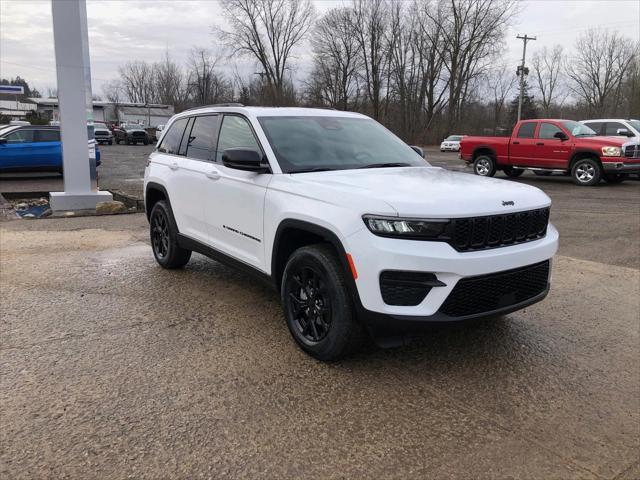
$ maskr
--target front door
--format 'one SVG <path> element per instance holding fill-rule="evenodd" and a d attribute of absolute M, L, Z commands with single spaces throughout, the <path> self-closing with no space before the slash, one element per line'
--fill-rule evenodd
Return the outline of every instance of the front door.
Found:
<path fill-rule="evenodd" d="M 222 153 L 226 148 L 241 147 L 264 153 L 250 124 L 244 116 L 228 114 L 224 116 L 218 138 L 216 152 L 216 162 L 212 165 L 208 174 L 209 184 L 205 204 L 205 215 L 209 227 L 210 243 L 215 248 L 265 272 L 264 259 L 263 215 L 266 190 L 271 178 L 271 174 L 262 174 L 229 168 L 222 165 Z"/>
<path fill-rule="evenodd" d="M 541 122 L 538 131 L 536 145 L 536 157 L 535 161 L 531 166 L 543 168 L 566 168 L 571 152 L 570 140 L 563 140 L 554 136 L 559 132 L 568 135 L 561 128 L 554 124 L 547 122 Z"/>
<path fill-rule="evenodd" d="M 6 143 L 0 144 L 0 169 L 5 170 L 27 170 L 40 167 L 36 157 L 36 150 L 34 147 L 34 130 L 30 129 L 20 129 L 10 133 L 5 136 Z"/>
<path fill-rule="evenodd" d="M 518 130 L 512 138 L 509 149 L 509 164 L 516 166 L 531 166 L 536 156 L 536 141 L 535 137 L 537 122 L 533 121 L 521 123 Z"/>

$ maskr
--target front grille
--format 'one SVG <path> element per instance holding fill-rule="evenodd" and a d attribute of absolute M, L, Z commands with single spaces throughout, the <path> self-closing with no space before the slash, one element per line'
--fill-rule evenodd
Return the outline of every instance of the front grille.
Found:
<path fill-rule="evenodd" d="M 640 144 L 635 144 L 637 145 L 629 145 L 625 147 L 624 153 L 625 157 L 630 158 L 640 158 Z"/>
<path fill-rule="evenodd" d="M 383 300 L 387 305 L 402 306 L 416 306 L 422 302 L 433 286 L 440 286 L 445 285 L 438 281 L 434 273 L 405 271 L 383 271 L 380 275 L 380 287 Z"/>
<path fill-rule="evenodd" d="M 550 260 L 536 264 L 492 274 L 465 278 L 461 279 L 456 285 L 441 307 L 440 312 L 452 317 L 461 317 L 486 313 L 521 303 L 544 292 L 547 288 L 550 266 Z"/>
<path fill-rule="evenodd" d="M 144 138 L 146 135 L 146 133 L 142 132 L 132 132 L 131 136 L 132 135 L 135 139 L 135 137 Z"/>
<path fill-rule="evenodd" d="M 540 209 L 509 214 L 468 218 L 453 219 L 447 229 L 449 242 L 457 251 L 471 251 L 522 243 L 544 237 L 546 233 L 549 216 L 549 208 Z"/>
<path fill-rule="evenodd" d="M 94 134 L 96 137 L 101 136 L 109 137 L 108 136 L 110 135 L 109 132 L 99 131 L 95 131 Z"/>

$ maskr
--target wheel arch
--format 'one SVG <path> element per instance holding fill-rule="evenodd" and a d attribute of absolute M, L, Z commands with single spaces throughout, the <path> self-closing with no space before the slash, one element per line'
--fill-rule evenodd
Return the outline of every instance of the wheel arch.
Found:
<path fill-rule="evenodd" d="M 145 204 L 145 210 L 148 221 L 149 220 L 152 208 L 157 202 L 161 200 L 165 200 L 169 205 L 171 207 L 169 196 L 165 187 L 157 182 L 148 182 L 145 188 L 144 202 Z"/>
<path fill-rule="evenodd" d="M 570 160 L 568 168 L 569 173 L 571 173 L 576 162 L 583 159 L 587 158 L 591 158 L 595 160 L 599 164 L 602 170 L 602 163 L 600 157 L 596 151 L 589 149 L 579 149 L 574 152 Z"/>
<path fill-rule="evenodd" d="M 472 161 L 475 161 L 476 158 L 481 155 L 487 155 L 491 157 L 494 161 L 497 161 L 497 158 L 495 150 L 494 151 L 491 147 L 484 145 L 480 145 L 474 149 L 472 156 Z"/>
<path fill-rule="evenodd" d="M 345 249 L 337 234 L 326 227 L 302 220 L 294 219 L 286 219 L 281 221 L 277 228 L 273 243 L 271 259 L 271 276 L 276 287 L 280 291 L 281 282 L 287 260 L 294 251 L 303 246 L 319 243 L 328 243 L 335 249 L 345 274 L 350 293 L 359 303 L 359 299 Z"/>

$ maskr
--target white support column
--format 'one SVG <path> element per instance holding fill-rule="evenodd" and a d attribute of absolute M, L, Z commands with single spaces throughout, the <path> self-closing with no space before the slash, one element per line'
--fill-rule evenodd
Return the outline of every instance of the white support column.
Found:
<path fill-rule="evenodd" d="M 92 172 L 95 176 L 95 165 L 92 169 L 89 158 L 87 122 L 92 120 L 92 98 L 86 5 L 85 0 L 52 0 L 53 25 L 62 146 L 64 177 L 64 192 L 50 192 L 50 203 L 53 210 L 68 210 L 95 209 L 97 202 L 113 200 L 109 192 L 100 192 L 92 181 Z"/>

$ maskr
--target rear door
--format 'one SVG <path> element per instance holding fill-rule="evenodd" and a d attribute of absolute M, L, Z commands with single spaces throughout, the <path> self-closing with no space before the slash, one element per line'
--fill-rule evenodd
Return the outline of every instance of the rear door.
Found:
<path fill-rule="evenodd" d="M 35 145 L 39 163 L 44 167 L 54 169 L 58 169 L 62 167 L 62 160 L 60 136 L 60 131 L 53 129 L 40 129 L 35 132 Z"/>
<path fill-rule="evenodd" d="M 525 121 L 520 124 L 517 130 L 512 137 L 509 149 L 509 164 L 516 166 L 532 166 L 532 162 L 534 162 L 536 157 L 536 140 L 535 136 L 538 121 Z"/>
<path fill-rule="evenodd" d="M 266 189 L 273 175 L 238 170 L 226 167 L 222 163 L 222 153 L 226 148 L 241 147 L 264 153 L 249 121 L 243 116 L 235 114 L 225 114 L 222 122 L 216 148 L 216 163 L 211 169 L 207 191 L 205 213 L 209 227 L 211 242 L 215 248 L 244 262 L 265 271 L 263 236 L 263 217 Z"/>
<path fill-rule="evenodd" d="M 557 125 L 553 123 L 542 121 L 539 125 L 536 144 L 537 150 L 535 162 L 531 166 L 546 168 L 566 168 L 571 154 L 570 140 L 564 141 L 554 136 L 559 132 L 569 135 Z"/>

